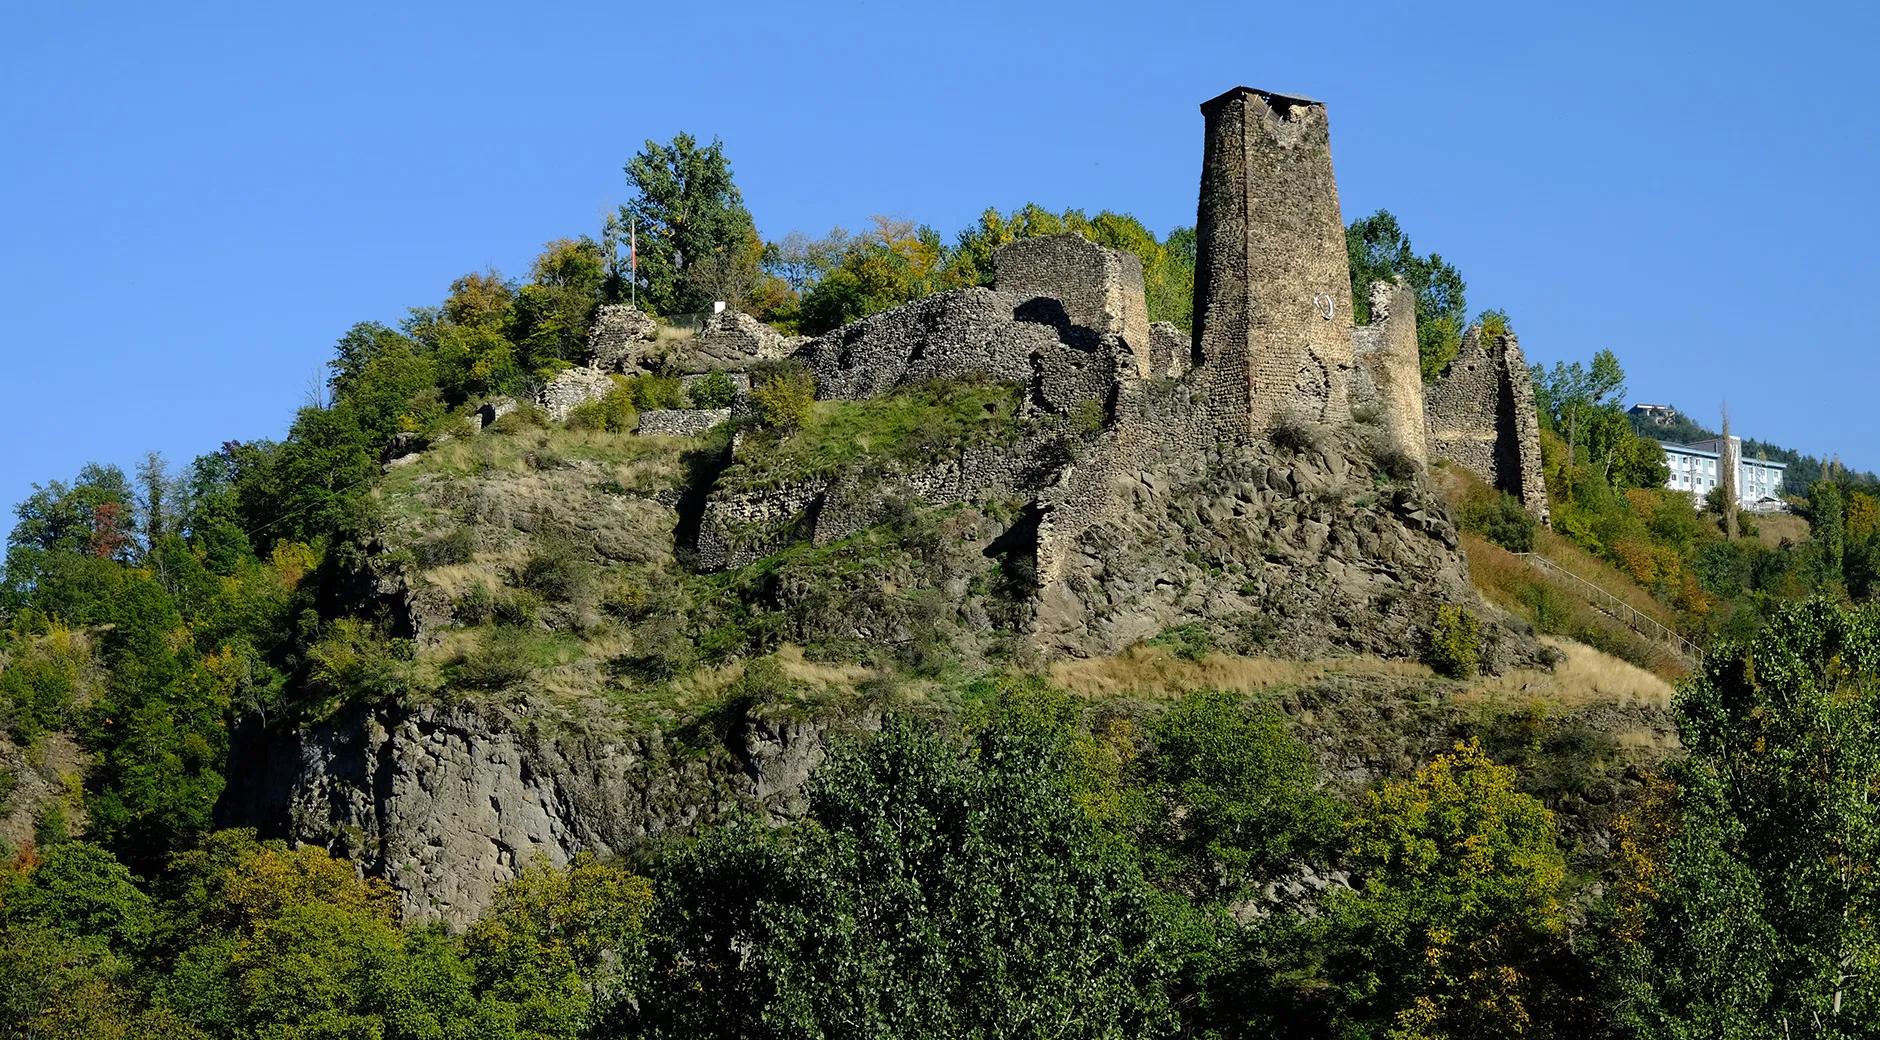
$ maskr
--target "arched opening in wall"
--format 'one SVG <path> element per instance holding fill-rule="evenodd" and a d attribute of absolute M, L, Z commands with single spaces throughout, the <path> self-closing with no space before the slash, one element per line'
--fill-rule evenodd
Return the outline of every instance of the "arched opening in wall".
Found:
<path fill-rule="evenodd" d="M 1070 316 L 1063 302 L 1055 298 L 1039 296 L 1028 299 L 1014 307 L 1013 316 L 1015 321 L 1048 326 L 1054 329 L 1060 341 L 1082 351 L 1095 350 L 1100 336 L 1096 331 L 1086 326 L 1076 324 Z"/>

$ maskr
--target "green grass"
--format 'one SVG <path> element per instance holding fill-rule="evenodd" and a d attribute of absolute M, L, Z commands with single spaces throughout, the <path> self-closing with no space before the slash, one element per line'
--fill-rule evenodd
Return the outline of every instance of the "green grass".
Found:
<path fill-rule="evenodd" d="M 867 464 L 934 462 L 951 453 L 979 444 L 1013 442 L 1022 431 L 1019 388 L 1009 384 L 975 382 L 935 381 L 870 400 L 817 402 L 802 429 L 789 438 L 762 431 L 748 435 L 720 480 L 720 487 L 732 491 L 757 491 L 833 475 Z"/>

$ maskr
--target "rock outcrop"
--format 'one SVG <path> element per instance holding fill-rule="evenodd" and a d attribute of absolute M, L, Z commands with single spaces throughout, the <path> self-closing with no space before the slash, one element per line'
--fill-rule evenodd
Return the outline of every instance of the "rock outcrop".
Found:
<path fill-rule="evenodd" d="M 650 836 L 709 823 L 739 809 L 784 819 L 802 812 L 802 783 L 826 754 L 833 734 L 877 725 L 872 715 L 841 721 L 740 716 L 723 721 L 723 738 L 697 745 L 661 732 L 607 733 L 576 729 L 565 719 L 552 720 L 526 708 L 421 707 L 355 711 L 299 732 L 245 733 L 237 742 L 230 775 L 242 777 L 221 806 L 226 822 L 262 827 L 269 834 L 329 848 L 393 884 L 407 920 L 464 923 L 489 904 L 499 887 L 538 857 L 560 865 L 582 850 L 604 855 L 630 851 Z"/>

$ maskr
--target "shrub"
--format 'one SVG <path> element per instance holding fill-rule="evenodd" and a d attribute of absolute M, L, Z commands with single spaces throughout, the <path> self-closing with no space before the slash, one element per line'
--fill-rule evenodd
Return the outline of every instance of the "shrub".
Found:
<path fill-rule="evenodd" d="M 525 563 L 520 576 L 523 585 L 552 601 L 566 602 L 577 597 L 587 587 L 588 573 L 584 562 L 565 546 L 554 545 L 540 550 Z"/>
<path fill-rule="evenodd" d="M 496 609 L 495 601 L 490 591 L 484 584 L 478 583 L 469 588 L 454 605 L 453 614 L 458 623 L 468 626 L 478 626 L 488 621 L 495 615 Z"/>
<path fill-rule="evenodd" d="M 736 396 L 736 387 L 724 371 L 713 371 L 692 384 L 687 391 L 693 407 L 703 409 L 718 409 L 731 407 Z"/>
<path fill-rule="evenodd" d="M 1170 627 L 1149 640 L 1149 645 L 1161 647 L 1168 650 L 1173 656 L 1190 661 L 1198 661 L 1215 649 L 1215 639 L 1211 630 L 1204 624 L 1196 622 Z"/>
<path fill-rule="evenodd" d="M 546 428 L 550 422 L 547 411 L 530 402 L 520 402 L 516 407 L 496 420 L 488 429 L 492 432 L 503 434 L 512 434 L 532 429 Z"/>
<path fill-rule="evenodd" d="M 681 380 L 675 377 L 652 375 L 629 377 L 621 381 L 630 394 L 633 405 L 642 410 L 683 408 L 687 402 L 687 396 Z"/>
<path fill-rule="evenodd" d="M 451 677 L 459 684 L 476 689 L 497 690 L 506 688 L 525 679 L 535 670 L 538 649 L 529 631 L 519 627 L 502 625 L 490 630 L 483 640 L 457 660 L 449 669 Z"/>
<path fill-rule="evenodd" d="M 467 525 L 458 525 L 442 535 L 419 544 L 416 553 L 418 563 L 425 568 L 470 563 L 477 546 L 475 529 Z"/>
<path fill-rule="evenodd" d="M 617 381 L 616 386 L 600 398 L 582 403 L 571 410 L 565 424 L 570 430 L 595 430 L 614 433 L 629 432 L 636 426 L 638 414 L 634 391 L 627 381 Z"/>
<path fill-rule="evenodd" d="M 815 383 L 813 374 L 797 364 L 770 369 L 752 389 L 751 398 L 758 425 L 787 437 L 799 430 L 809 418 L 815 399 Z"/>
<path fill-rule="evenodd" d="M 1279 416 L 1269 433 L 1269 439 L 1276 447 L 1297 453 L 1302 453 L 1316 449 L 1320 442 L 1320 431 L 1310 420 L 1295 414 Z"/>
<path fill-rule="evenodd" d="M 1479 670 L 1481 635 L 1480 621 L 1471 611 L 1459 605 L 1445 604 L 1438 608 L 1430 634 L 1424 662 L 1438 673 L 1451 678 L 1464 679 L 1474 677 Z"/>
<path fill-rule="evenodd" d="M 1478 532 L 1491 541 L 1513 552 L 1533 552 L 1537 526 L 1535 518 L 1511 495 L 1501 493 L 1492 498 L 1478 498 L 1465 505 L 1461 518 L 1464 529 Z"/>

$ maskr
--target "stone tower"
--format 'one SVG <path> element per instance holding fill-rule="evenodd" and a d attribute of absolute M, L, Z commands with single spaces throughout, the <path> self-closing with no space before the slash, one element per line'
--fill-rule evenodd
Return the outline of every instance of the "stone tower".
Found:
<path fill-rule="evenodd" d="M 1319 102 L 1239 86 L 1203 104 L 1205 144 L 1198 213 L 1193 349 L 1196 362 L 1208 366 L 1207 409 L 1220 428 L 1259 433 L 1290 417 L 1338 421 L 1348 416 L 1347 382 L 1352 363 L 1349 272 L 1344 231 L 1332 168 L 1326 108 Z"/>

